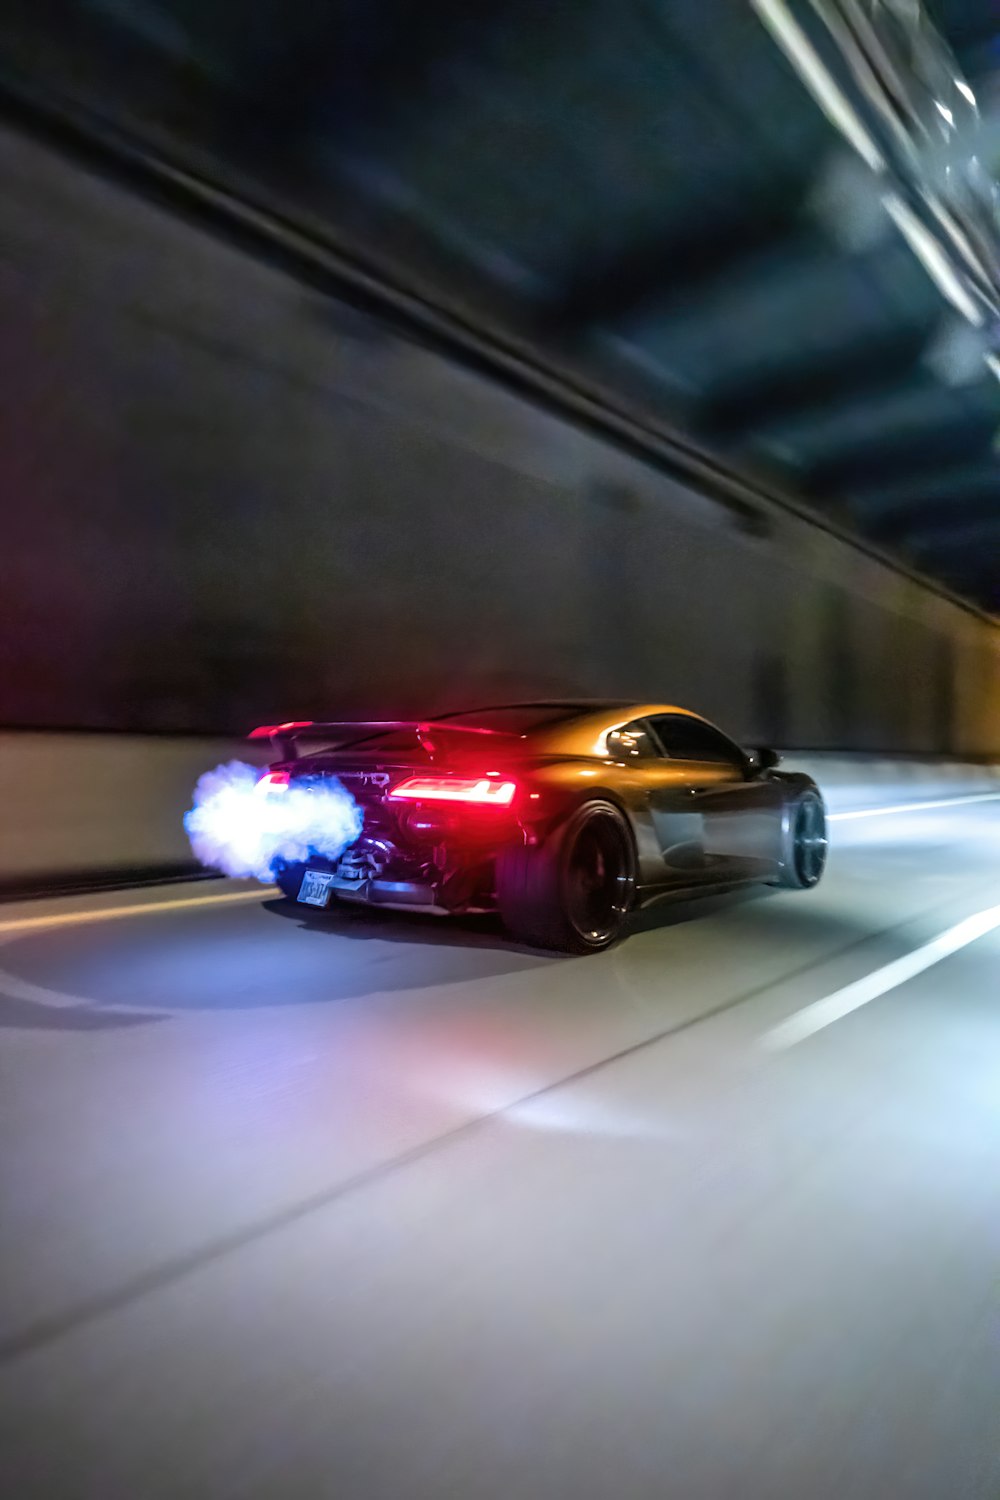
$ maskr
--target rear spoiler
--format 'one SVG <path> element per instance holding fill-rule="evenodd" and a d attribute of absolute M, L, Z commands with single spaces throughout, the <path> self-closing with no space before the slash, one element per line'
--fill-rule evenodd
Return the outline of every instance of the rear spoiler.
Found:
<path fill-rule="evenodd" d="M 285 759 L 293 759 L 298 741 L 342 739 L 346 742 L 366 735 L 411 730 L 426 753 L 433 757 L 435 753 L 435 738 L 442 734 L 485 736 L 493 738 L 508 739 L 512 737 L 503 731 L 430 720 L 361 720 L 328 722 L 290 721 L 276 725 L 263 725 L 256 728 L 248 735 L 250 740 L 270 739 L 275 751 Z"/>

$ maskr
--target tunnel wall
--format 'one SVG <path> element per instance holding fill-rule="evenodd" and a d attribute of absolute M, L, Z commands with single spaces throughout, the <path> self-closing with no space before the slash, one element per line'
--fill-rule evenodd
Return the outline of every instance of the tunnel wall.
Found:
<path fill-rule="evenodd" d="M 680 702 L 708 714 L 738 738 L 814 748 L 978 756 L 1000 751 L 1000 633 L 983 620 L 810 523 L 776 509 L 764 538 L 742 532 L 715 503 L 589 433 L 310 290 L 291 278 L 17 134 L 0 134 L 4 235 L 0 260 L 0 480 L 6 501 L 0 601 L 0 724 L 13 728 L 233 734 L 271 717 L 433 712 L 481 701 L 539 695 L 631 696 Z"/>
<path fill-rule="evenodd" d="M 116 877 L 186 874 L 195 868 L 182 823 L 196 782 L 203 772 L 235 758 L 261 765 L 268 759 L 268 748 L 200 737 L 86 733 L 0 733 L 0 798 L 5 812 L 0 827 L 0 894 Z"/>

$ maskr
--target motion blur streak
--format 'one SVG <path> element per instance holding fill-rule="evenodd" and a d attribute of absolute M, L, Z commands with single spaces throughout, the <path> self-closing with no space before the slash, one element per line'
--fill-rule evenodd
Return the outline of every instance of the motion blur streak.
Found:
<path fill-rule="evenodd" d="M 237 878 L 253 877 L 268 883 L 282 863 L 304 861 L 314 854 L 334 860 L 360 835 L 364 816 L 352 796 L 333 778 L 302 786 L 260 787 L 260 770 L 236 760 L 204 774 L 197 783 L 193 806 L 183 819 L 195 856 L 204 866 Z"/>
<path fill-rule="evenodd" d="M 14 919 L 0 922 L 0 935 L 98 922 L 189 908 L 208 908 L 223 904 L 243 902 L 249 899 L 260 901 L 262 893 L 257 886 L 249 890 L 242 890 L 160 901 L 144 902 L 112 907 Z"/>
<path fill-rule="evenodd" d="M 1000 793 L 990 792 L 943 799 L 925 800 L 883 807 L 828 813 L 828 821 L 847 821 L 875 817 L 926 811 L 987 801 L 1000 800 Z"/>
<path fill-rule="evenodd" d="M 831 995 L 804 1008 L 762 1037 L 762 1044 L 769 1050 L 779 1050 L 795 1045 L 916 976 L 975 941 L 1000 927 L 1000 906 L 994 906 L 967 918 L 916 950 L 850 984 Z"/>

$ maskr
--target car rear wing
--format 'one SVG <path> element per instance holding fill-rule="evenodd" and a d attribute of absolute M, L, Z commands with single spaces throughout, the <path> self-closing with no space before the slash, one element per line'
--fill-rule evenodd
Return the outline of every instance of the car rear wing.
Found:
<path fill-rule="evenodd" d="M 290 721 L 280 724 L 259 726 L 250 733 L 249 740 L 269 739 L 277 754 L 284 760 L 297 758 L 299 743 L 319 742 L 329 744 L 331 748 L 345 747 L 354 741 L 383 734 L 411 731 L 422 748 L 432 759 L 442 752 L 441 739 L 452 736 L 487 736 L 491 739 L 509 740 L 514 737 L 503 731 L 431 720 L 359 720 L 330 722 Z"/>

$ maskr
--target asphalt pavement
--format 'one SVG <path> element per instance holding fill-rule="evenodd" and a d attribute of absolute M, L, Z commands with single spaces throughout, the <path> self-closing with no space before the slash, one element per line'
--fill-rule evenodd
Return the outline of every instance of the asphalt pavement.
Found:
<path fill-rule="evenodd" d="M 1000 800 L 838 820 L 828 878 L 816 893 L 747 892 L 650 911 L 627 941 L 599 958 L 563 958 L 518 948 L 485 918 L 456 924 L 354 911 L 314 915 L 233 883 L 213 882 L 0 906 L 0 1480 L 16 1500 L 299 1500 L 647 1500 L 996 1500 L 1000 1493 Z"/>

